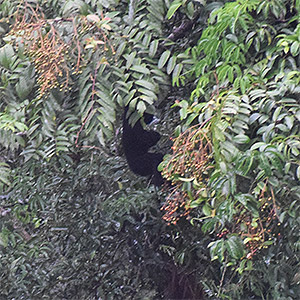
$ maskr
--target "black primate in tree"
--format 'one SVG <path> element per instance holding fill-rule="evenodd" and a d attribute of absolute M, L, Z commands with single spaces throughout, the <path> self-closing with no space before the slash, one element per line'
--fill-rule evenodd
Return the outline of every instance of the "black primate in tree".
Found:
<path fill-rule="evenodd" d="M 150 148 L 156 144 L 160 140 L 160 135 L 158 132 L 151 130 L 145 130 L 142 125 L 141 120 L 137 121 L 134 126 L 129 125 L 128 117 L 128 107 L 125 107 L 123 119 L 123 131 L 122 142 L 124 151 L 128 164 L 130 168 L 135 174 L 143 176 L 151 176 L 152 183 L 157 186 L 161 185 L 164 181 L 160 173 L 157 169 L 158 166 L 163 159 L 163 153 L 156 153 L 148 152 Z M 144 120 L 145 124 L 149 124 L 153 119 L 153 115 L 146 113 L 144 115 Z"/>

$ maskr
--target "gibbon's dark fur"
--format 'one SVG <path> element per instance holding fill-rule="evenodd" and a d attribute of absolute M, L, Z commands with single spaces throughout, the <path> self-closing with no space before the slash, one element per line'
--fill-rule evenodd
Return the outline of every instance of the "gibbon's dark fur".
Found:
<path fill-rule="evenodd" d="M 163 159 L 163 153 L 152 153 L 147 151 L 158 142 L 160 138 L 160 134 L 158 132 L 151 130 L 145 130 L 142 125 L 141 120 L 137 121 L 133 127 L 129 123 L 127 114 L 128 110 L 128 107 L 125 107 L 123 119 L 123 128 L 122 143 L 124 152 L 129 166 L 132 171 L 136 174 L 142 176 L 151 176 L 152 183 L 157 186 L 160 186 L 164 181 L 160 173 L 157 169 L 158 166 Z M 144 120 L 145 124 L 149 124 L 153 120 L 153 115 L 146 113 L 144 115 Z"/>

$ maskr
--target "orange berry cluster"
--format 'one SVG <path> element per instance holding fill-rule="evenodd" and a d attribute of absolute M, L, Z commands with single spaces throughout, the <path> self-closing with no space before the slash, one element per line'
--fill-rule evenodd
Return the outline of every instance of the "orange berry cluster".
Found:
<path fill-rule="evenodd" d="M 224 229 L 223 231 L 217 234 L 217 237 L 220 238 L 226 237 L 228 235 L 229 231 L 228 229 Z"/>
<path fill-rule="evenodd" d="M 65 62 L 65 58 L 68 52 L 69 47 L 59 36 L 53 25 L 49 25 L 44 19 L 40 19 L 36 16 L 32 22 L 28 23 L 25 17 L 17 16 L 16 21 L 10 33 L 16 36 L 16 47 L 23 46 L 25 51 L 32 59 L 36 68 L 36 70 L 39 75 L 38 81 L 40 88 L 40 98 L 51 89 L 59 87 L 60 89 L 67 88 L 68 84 L 69 74 L 68 68 Z M 64 83 L 59 83 L 59 78 L 64 77 Z M 45 31 L 48 27 L 50 28 L 48 32 Z"/>
<path fill-rule="evenodd" d="M 206 134 L 206 132 L 199 124 L 190 128 L 173 140 L 173 147 L 172 145 L 173 154 L 170 156 L 163 169 L 162 174 L 173 186 L 172 191 L 167 198 L 166 202 L 161 209 L 166 212 L 163 219 L 170 223 L 175 224 L 179 218 L 186 216 L 191 212 L 190 203 L 196 198 L 201 187 L 205 186 L 208 175 L 208 171 L 211 167 L 210 165 L 212 149 L 210 141 Z M 186 190 L 185 182 L 191 182 L 189 190 Z"/>
<path fill-rule="evenodd" d="M 200 182 L 202 179 L 202 174 L 204 174 L 208 167 L 208 163 L 210 159 L 210 154 L 212 151 L 211 144 L 204 131 L 200 128 L 195 128 L 195 126 L 190 128 L 176 138 L 174 139 L 174 143 L 172 147 L 173 153 L 168 161 L 162 172 L 163 176 L 165 176 L 168 180 L 172 180 L 179 176 L 187 178 L 191 178 L 192 176 Z"/>
<path fill-rule="evenodd" d="M 173 224 L 175 225 L 180 218 L 186 216 L 190 213 L 191 209 L 186 203 L 186 197 L 183 192 L 177 190 L 173 190 L 175 191 L 169 195 L 165 203 L 162 207 L 163 208 L 160 209 L 165 211 L 163 218 L 168 224 L 168 225 Z"/>
<path fill-rule="evenodd" d="M 259 197 L 260 209 L 259 218 L 254 219 L 251 213 L 242 206 L 238 212 L 235 217 L 235 227 L 232 232 L 238 233 L 246 242 L 245 244 L 249 252 L 245 258 L 250 259 L 260 250 L 267 247 L 275 237 L 280 237 L 280 233 L 276 233 L 277 229 L 280 224 L 277 219 L 276 211 L 279 207 L 275 207 L 274 199 L 271 197 L 264 197 L 265 190 Z"/>

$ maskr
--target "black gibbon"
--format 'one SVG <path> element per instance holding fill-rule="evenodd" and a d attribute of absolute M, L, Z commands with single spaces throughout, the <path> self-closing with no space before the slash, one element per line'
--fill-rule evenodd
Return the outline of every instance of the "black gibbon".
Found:
<path fill-rule="evenodd" d="M 151 176 L 151 180 L 154 185 L 159 186 L 164 182 L 160 172 L 157 169 L 158 166 L 163 159 L 164 154 L 160 153 L 156 153 L 148 152 L 150 148 L 156 144 L 160 140 L 160 135 L 158 132 L 151 130 L 145 130 L 142 125 L 141 120 L 137 121 L 133 127 L 129 124 L 127 112 L 128 112 L 128 107 L 125 107 L 123 119 L 123 128 L 122 143 L 124 152 L 129 166 L 132 171 L 136 174 L 142 176 Z M 153 119 L 153 115 L 146 113 L 143 116 L 145 124 L 149 124 Z"/>

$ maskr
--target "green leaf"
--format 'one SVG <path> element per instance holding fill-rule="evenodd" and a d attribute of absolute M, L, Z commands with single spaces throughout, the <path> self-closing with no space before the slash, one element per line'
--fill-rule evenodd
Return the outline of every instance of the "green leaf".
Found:
<path fill-rule="evenodd" d="M 10 69 L 11 66 L 16 58 L 12 45 L 8 44 L 7 44 L 1 48 L 0 49 L 0 65 L 4 66 L 5 68 Z"/>
<path fill-rule="evenodd" d="M 291 53 L 293 56 L 297 56 L 299 54 L 300 46 L 299 42 L 298 41 L 294 41 L 296 42 L 293 42 L 290 48 Z"/>
<path fill-rule="evenodd" d="M 254 144 L 253 144 L 250 149 L 251 150 L 255 150 L 259 148 L 260 151 L 264 151 L 264 150 L 267 146 L 268 145 L 264 142 L 258 142 Z"/>
<path fill-rule="evenodd" d="M 150 73 L 149 69 L 147 67 L 140 65 L 134 65 L 130 68 L 133 72 L 134 71 L 145 74 L 145 75 L 149 75 Z"/>
<path fill-rule="evenodd" d="M 133 63 L 134 60 L 136 55 L 136 52 L 135 51 L 133 52 L 128 55 L 127 54 L 125 55 L 124 56 L 126 60 L 126 69 L 130 68 Z"/>
<path fill-rule="evenodd" d="M 181 64 L 177 64 L 174 69 L 172 76 L 172 82 L 174 86 L 175 82 L 177 82 L 181 72 L 183 68 L 183 64 L 179 63 Z"/>
<path fill-rule="evenodd" d="M 11 183 L 9 178 L 10 176 L 11 171 L 9 165 L 5 163 L 1 162 L 0 163 L 0 181 L 5 184 L 7 185 L 11 185 L 9 184 Z"/>
<path fill-rule="evenodd" d="M 25 78 L 23 76 L 19 78 L 19 82 L 16 85 L 16 90 L 18 97 L 22 100 L 26 99 L 26 98 L 30 93 L 32 90 L 33 85 L 31 85 L 29 79 Z"/>
<path fill-rule="evenodd" d="M 28 128 L 26 125 L 26 124 L 19 122 L 15 122 L 14 125 L 19 131 L 19 132 L 23 132 L 27 130 Z"/>
<path fill-rule="evenodd" d="M 210 252 L 212 259 L 213 260 L 218 259 L 221 263 L 224 259 L 224 255 L 226 247 L 224 239 L 222 239 L 220 240 L 214 241 L 210 243 L 209 243 L 207 247 L 210 248 Z"/>
<path fill-rule="evenodd" d="M 144 102 L 143 101 L 139 101 L 137 105 L 137 110 L 141 116 L 145 111 L 146 109 L 146 106 Z"/>
<path fill-rule="evenodd" d="M 233 137 L 233 141 L 239 144 L 246 144 L 250 142 L 250 138 L 247 136 L 242 134 L 238 134 L 240 135 L 237 135 Z"/>
<path fill-rule="evenodd" d="M 167 17 L 168 19 L 172 18 L 172 17 L 179 7 L 181 6 L 183 1 L 181 0 L 176 0 L 174 1 L 173 1 L 169 8 L 169 9 L 167 13 Z"/>
<path fill-rule="evenodd" d="M 212 210 L 210 206 L 206 203 L 203 207 L 202 210 L 203 214 L 206 216 L 211 216 L 212 212 Z"/>
<path fill-rule="evenodd" d="M 150 43 L 149 52 L 149 57 L 152 58 L 154 57 L 157 51 L 158 46 L 159 42 L 158 40 L 155 40 Z"/>
<path fill-rule="evenodd" d="M 154 99 L 152 100 L 157 100 L 157 95 L 155 93 L 148 89 L 140 88 L 139 87 L 138 91 L 143 94 L 150 98 Z"/>
<path fill-rule="evenodd" d="M 176 56 L 174 56 L 170 58 L 167 65 L 167 73 L 168 75 L 171 74 L 171 73 L 173 70 L 176 64 Z"/>
<path fill-rule="evenodd" d="M 273 114 L 272 119 L 273 121 L 277 121 L 279 115 L 282 109 L 282 106 L 280 106 L 276 108 Z"/>
<path fill-rule="evenodd" d="M 210 232 L 213 231 L 214 228 L 217 222 L 216 219 L 211 219 L 211 218 L 207 220 L 205 220 L 205 221 L 201 228 L 201 229 L 203 232 L 204 233 Z"/>
<path fill-rule="evenodd" d="M 237 236 L 232 236 L 227 240 L 226 241 L 226 249 L 227 249 L 230 256 L 235 259 L 238 260 L 243 257 L 245 252 L 243 244 L 243 241 Z"/>
<path fill-rule="evenodd" d="M 127 46 L 127 42 L 122 42 L 117 49 L 116 53 L 116 57 L 120 57 L 123 53 Z"/>
<path fill-rule="evenodd" d="M 146 80 L 143 79 L 135 81 L 136 84 L 140 86 L 144 87 L 154 92 L 156 90 L 156 86 L 152 83 Z"/>
<path fill-rule="evenodd" d="M 167 50 L 163 52 L 158 62 L 158 67 L 159 69 L 163 68 L 163 67 L 166 63 L 171 53 L 169 50 Z"/>
<path fill-rule="evenodd" d="M 298 166 L 296 170 L 296 176 L 299 181 L 300 179 L 300 166 Z"/>

